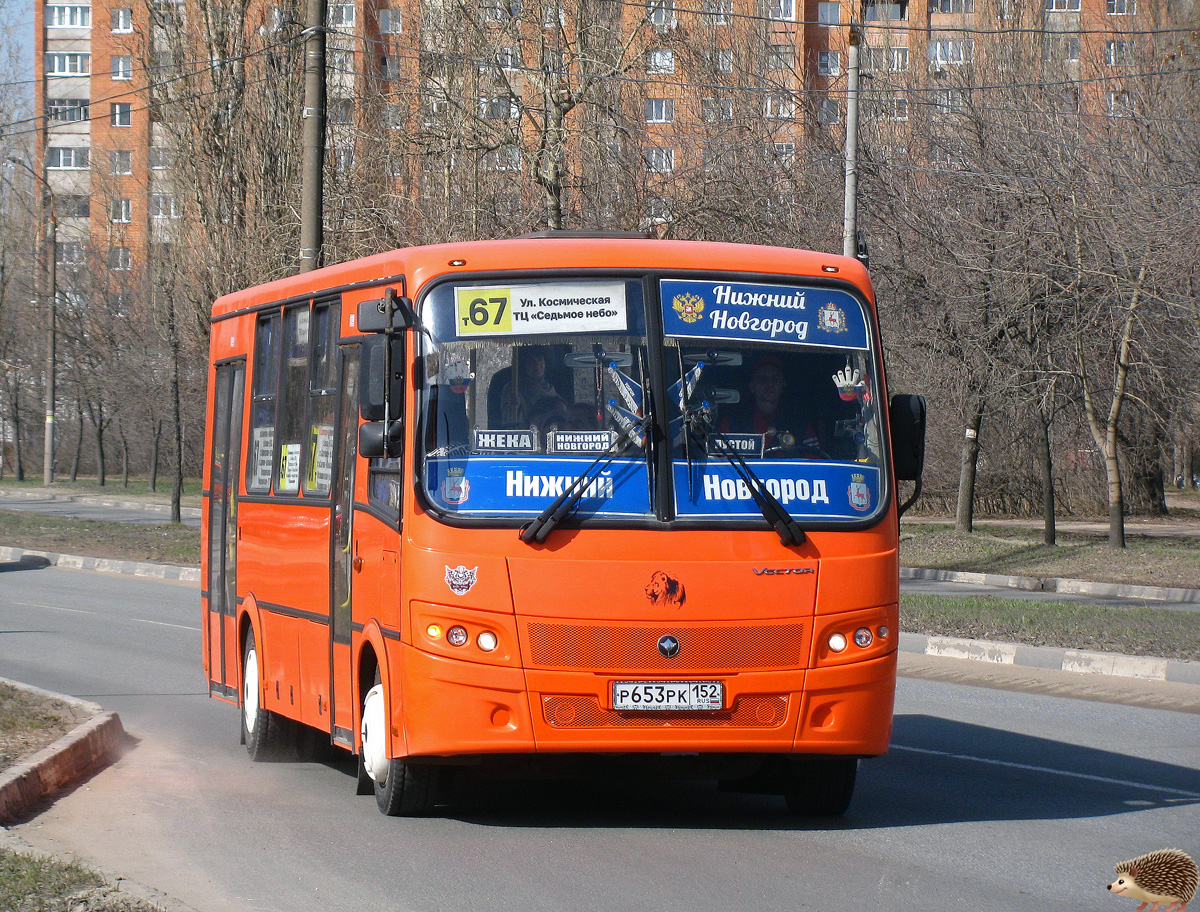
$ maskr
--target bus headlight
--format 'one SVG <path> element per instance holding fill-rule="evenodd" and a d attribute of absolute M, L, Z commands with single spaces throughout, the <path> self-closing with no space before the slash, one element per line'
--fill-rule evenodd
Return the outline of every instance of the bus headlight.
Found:
<path fill-rule="evenodd" d="M 854 642 L 860 648 L 867 648 L 872 644 L 874 637 L 871 630 L 866 627 L 859 627 L 854 634 Z"/>
<path fill-rule="evenodd" d="M 491 652 L 496 649 L 498 642 L 496 635 L 490 631 L 484 631 L 479 633 L 476 639 L 476 643 L 479 649 L 485 652 Z"/>
<path fill-rule="evenodd" d="M 450 628 L 447 632 L 446 637 L 449 644 L 453 646 L 460 647 L 466 644 L 468 640 L 468 635 L 466 629 L 457 625 Z"/>
<path fill-rule="evenodd" d="M 839 653 L 845 650 L 847 646 L 847 641 L 844 635 L 840 633 L 834 633 L 829 636 L 828 645 L 829 649 L 835 653 Z"/>

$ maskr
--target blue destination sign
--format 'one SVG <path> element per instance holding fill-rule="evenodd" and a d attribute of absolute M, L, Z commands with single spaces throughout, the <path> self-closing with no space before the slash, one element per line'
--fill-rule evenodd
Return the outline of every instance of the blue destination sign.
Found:
<path fill-rule="evenodd" d="M 444 511 L 466 516 L 533 516 L 562 493 L 592 462 L 593 458 L 529 457 L 471 456 L 426 460 L 426 490 L 435 506 Z M 590 482 L 572 515 L 588 517 L 642 516 L 650 512 L 648 475 L 645 459 L 615 459 Z"/>
<path fill-rule="evenodd" d="M 673 337 L 736 340 L 861 350 L 868 348 L 867 324 L 861 303 L 848 293 L 834 289 L 774 284 L 687 280 L 663 280 L 660 286 L 665 335 Z"/>
<path fill-rule="evenodd" d="M 875 514 L 880 504 L 880 471 L 878 466 L 859 463 L 838 463 L 784 460 L 767 460 L 753 463 L 752 469 L 771 494 L 797 519 L 859 519 Z M 685 517 L 761 517 L 749 488 L 729 463 L 711 458 L 704 460 L 675 460 L 673 470 L 677 516 Z"/>

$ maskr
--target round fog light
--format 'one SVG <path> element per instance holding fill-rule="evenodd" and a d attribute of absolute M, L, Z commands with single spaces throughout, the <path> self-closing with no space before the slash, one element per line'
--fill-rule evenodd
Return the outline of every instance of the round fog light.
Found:
<path fill-rule="evenodd" d="M 881 639 L 885 639 L 889 636 L 890 632 L 889 628 L 886 626 L 881 626 L 878 631 L 878 635 Z"/>
<path fill-rule="evenodd" d="M 844 635 L 838 633 L 834 633 L 829 637 L 828 644 L 829 649 L 833 652 L 838 653 L 842 652 L 847 646 L 847 641 Z"/>
<path fill-rule="evenodd" d="M 468 640 L 468 635 L 466 630 L 460 626 L 453 626 L 447 632 L 447 642 L 456 647 L 460 647 L 466 644 Z"/>
<path fill-rule="evenodd" d="M 477 637 L 477 645 L 479 649 L 485 652 L 490 652 L 496 649 L 498 644 L 496 635 L 489 631 L 483 631 Z"/>
<path fill-rule="evenodd" d="M 870 628 L 862 627 L 856 630 L 854 636 L 854 640 L 857 646 L 861 648 L 868 648 L 872 643 L 874 638 Z"/>
<path fill-rule="evenodd" d="M 430 638 L 436 639 L 441 636 L 442 630 L 441 626 L 435 623 L 432 623 L 428 625 L 426 632 Z"/>

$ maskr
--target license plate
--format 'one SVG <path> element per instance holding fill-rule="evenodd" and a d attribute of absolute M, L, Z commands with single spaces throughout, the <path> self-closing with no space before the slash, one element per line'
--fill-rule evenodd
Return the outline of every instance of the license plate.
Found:
<path fill-rule="evenodd" d="M 612 686 L 612 708 L 617 711 L 638 710 L 690 711 L 719 710 L 724 709 L 724 687 L 722 682 L 716 681 L 613 681 Z"/>

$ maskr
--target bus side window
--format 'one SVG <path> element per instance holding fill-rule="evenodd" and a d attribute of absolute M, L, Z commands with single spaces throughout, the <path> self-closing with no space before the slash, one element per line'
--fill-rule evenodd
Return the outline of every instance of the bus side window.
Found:
<path fill-rule="evenodd" d="M 248 493 L 269 493 L 273 472 L 276 408 L 278 384 L 280 325 L 280 314 L 276 312 L 259 315 L 257 320 L 254 351 L 249 444 L 245 488 Z"/>
<path fill-rule="evenodd" d="M 371 504 L 382 509 L 394 519 L 398 520 L 401 507 L 403 455 L 394 457 L 371 458 L 368 462 L 368 496 Z M 394 420 L 402 420 L 405 413 L 405 384 L 402 379 L 405 362 L 405 339 L 403 334 L 398 334 L 391 342 L 391 359 L 393 366 L 392 386 L 389 393 Z M 382 358 L 370 359 L 364 356 L 360 384 L 363 389 L 373 381 L 370 373 L 382 370 Z M 383 375 L 373 379 L 380 388 L 375 395 L 376 400 L 382 393 Z M 373 419 L 378 416 L 363 414 L 364 419 Z M 365 393 L 369 399 L 372 394 Z"/>
<path fill-rule="evenodd" d="M 312 316 L 311 364 L 308 386 L 308 444 L 305 451 L 304 492 L 325 496 L 330 492 L 333 467 L 335 409 L 337 400 L 337 340 L 340 323 L 340 302 L 318 303 L 314 308 Z"/>

